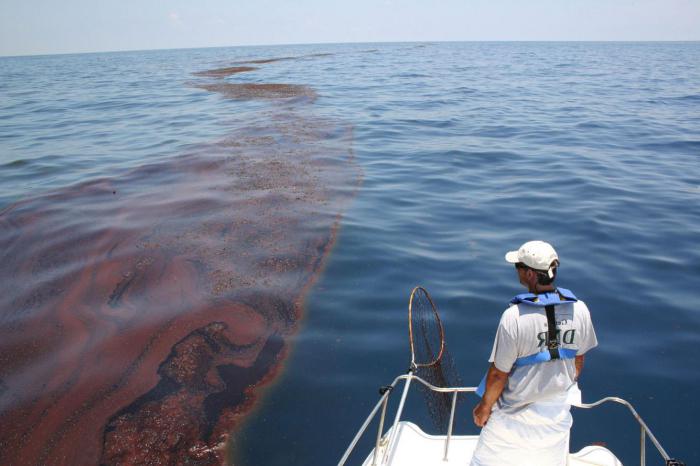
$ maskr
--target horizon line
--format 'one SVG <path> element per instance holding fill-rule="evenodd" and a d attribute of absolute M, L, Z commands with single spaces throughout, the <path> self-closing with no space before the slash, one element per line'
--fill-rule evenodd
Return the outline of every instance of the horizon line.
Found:
<path fill-rule="evenodd" d="M 631 43 L 698 43 L 700 39 L 684 40 L 596 40 L 589 39 L 571 40 L 556 40 L 552 39 L 534 40 L 515 40 L 495 39 L 493 40 L 443 40 L 409 41 L 402 40 L 390 41 L 328 42 L 288 43 L 271 43 L 190 47 L 156 48 L 89 51 L 40 53 L 0 55 L 1 58 L 43 57 L 67 55 L 77 55 L 146 52 L 188 50 L 194 50 L 226 48 L 269 47 L 329 45 L 378 44 L 420 44 L 443 43 Z"/>

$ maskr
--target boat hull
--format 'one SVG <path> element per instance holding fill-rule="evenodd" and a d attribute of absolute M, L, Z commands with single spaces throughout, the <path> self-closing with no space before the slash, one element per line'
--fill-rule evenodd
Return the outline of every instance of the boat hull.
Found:
<path fill-rule="evenodd" d="M 395 426 L 396 434 L 393 427 L 385 434 L 375 454 L 374 449 L 365 460 L 362 466 L 443 466 L 451 464 L 465 466 L 469 464 L 473 455 L 478 439 L 478 435 L 451 436 L 446 449 L 447 436 L 431 435 L 424 432 L 415 424 L 405 421 L 401 421 Z M 601 446 L 587 446 L 578 452 L 569 454 L 566 466 L 623 466 L 613 453 Z"/>

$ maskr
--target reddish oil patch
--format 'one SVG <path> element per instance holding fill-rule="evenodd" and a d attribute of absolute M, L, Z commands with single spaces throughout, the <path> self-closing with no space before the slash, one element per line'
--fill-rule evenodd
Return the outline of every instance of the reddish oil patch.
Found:
<path fill-rule="evenodd" d="M 277 62 L 282 61 L 295 60 L 301 58 L 296 56 L 291 56 L 287 57 L 279 57 L 275 58 L 263 59 L 252 60 L 248 61 L 236 62 L 238 64 L 265 64 Z"/>
<path fill-rule="evenodd" d="M 231 75 L 240 73 L 253 71 L 258 69 L 258 68 L 246 66 L 238 66 L 236 67 L 230 67 L 207 70 L 193 73 L 193 75 L 203 77 L 223 78 Z"/>
<path fill-rule="evenodd" d="M 221 94 L 226 98 L 242 100 L 277 99 L 283 99 L 299 97 L 305 97 L 312 101 L 317 97 L 316 92 L 311 88 L 307 86 L 291 84 L 265 83 L 238 83 L 217 82 L 213 83 L 192 83 L 193 86 L 212 92 L 216 92 Z"/>
<path fill-rule="evenodd" d="M 295 331 L 304 297 L 334 239 L 340 212 L 354 191 L 360 173 L 352 160 L 350 130 L 309 116 L 308 105 L 283 106 L 239 127 L 226 139 L 163 162 L 146 165 L 114 178 L 98 180 L 21 202 L 0 212 L 0 349 L 0 465 L 149 464 L 223 464 L 223 447 L 255 400 L 257 388 L 273 379 L 286 350 L 285 338 Z"/>
<path fill-rule="evenodd" d="M 333 53 L 313 53 L 315 54 L 310 54 L 298 56 L 276 57 L 275 58 L 261 59 L 252 60 L 235 62 L 234 64 L 238 65 L 255 64 L 266 64 L 278 62 L 283 61 L 287 61 L 303 59 L 312 58 L 321 58 L 336 55 Z"/>

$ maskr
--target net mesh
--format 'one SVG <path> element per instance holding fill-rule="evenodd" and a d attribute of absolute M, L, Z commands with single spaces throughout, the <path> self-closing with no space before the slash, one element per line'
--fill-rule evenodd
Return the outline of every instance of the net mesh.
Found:
<path fill-rule="evenodd" d="M 453 360 L 448 351 L 444 336 L 444 331 L 437 307 L 427 291 L 421 287 L 417 287 L 412 291 L 409 303 L 409 338 L 412 358 L 411 365 L 414 374 L 437 387 L 450 387 L 461 386 L 461 381 L 457 373 Z M 418 384 L 426 399 L 427 408 L 435 427 L 440 434 L 445 434 L 448 429 L 453 394 L 434 392 L 422 384 Z"/>

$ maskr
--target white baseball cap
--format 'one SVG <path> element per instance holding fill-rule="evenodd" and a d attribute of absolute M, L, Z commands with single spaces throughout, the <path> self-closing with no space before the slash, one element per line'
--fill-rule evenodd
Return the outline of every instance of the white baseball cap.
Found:
<path fill-rule="evenodd" d="M 549 243 L 542 241 L 530 241 L 525 243 L 516 251 L 509 251 L 505 256 L 506 261 L 510 263 L 522 263 L 531 268 L 541 271 L 549 272 L 552 267 L 553 262 L 557 261 L 554 267 L 558 264 L 558 256 L 555 250 Z"/>

